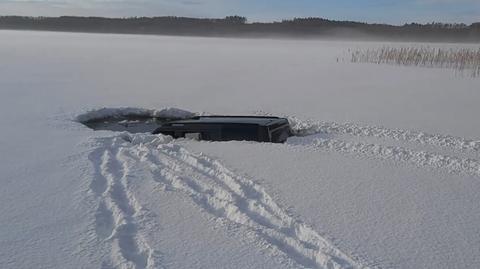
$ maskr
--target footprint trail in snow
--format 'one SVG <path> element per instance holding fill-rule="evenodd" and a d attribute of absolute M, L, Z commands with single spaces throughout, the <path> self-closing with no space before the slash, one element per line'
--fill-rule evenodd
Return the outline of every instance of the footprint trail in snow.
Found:
<path fill-rule="evenodd" d="M 292 217 L 274 201 L 264 188 L 252 180 L 234 173 L 217 160 L 204 155 L 190 152 L 181 146 L 171 142 L 169 138 L 162 136 L 122 134 L 116 137 L 100 139 L 101 146 L 92 155 L 99 159 L 91 158 L 98 172 L 91 184 L 92 193 L 100 200 L 96 220 L 97 236 L 111 244 L 111 260 L 104 262 L 112 268 L 161 268 L 161 258 L 158 251 L 151 249 L 145 237 L 139 231 L 139 223 L 145 221 L 146 215 L 142 213 L 142 208 L 129 188 L 130 170 L 143 169 L 142 173 L 150 173 L 143 178 L 152 178 L 167 189 L 190 197 L 192 202 L 226 226 L 230 224 L 243 226 L 254 237 L 257 245 L 265 249 L 282 253 L 286 257 L 295 263 L 306 268 L 368 268 L 356 259 L 344 253 L 306 224 Z"/>
<path fill-rule="evenodd" d="M 124 154 L 121 145 L 126 142 L 118 136 L 114 138 L 103 138 L 100 142 L 102 145 L 90 154 L 90 158 L 95 168 L 95 175 L 90 185 L 92 191 L 98 199 L 99 203 L 97 211 L 95 215 L 95 230 L 99 239 L 108 242 L 111 252 L 110 259 L 103 262 L 102 268 L 116 268 L 135 269 L 146 268 L 150 269 L 157 268 L 161 268 L 159 263 L 160 255 L 150 248 L 144 236 L 138 233 L 138 226 L 140 221 L 144 218 L 143 213 L 143 209 L 136 199 L 134 195 L 129 189 L 129 179 L 131 176 L 128 163 Z"/>

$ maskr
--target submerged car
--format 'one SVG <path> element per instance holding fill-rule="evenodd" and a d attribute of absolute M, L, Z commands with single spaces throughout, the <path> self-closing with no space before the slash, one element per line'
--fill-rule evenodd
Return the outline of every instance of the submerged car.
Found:
<path fill-rule="evenodd" d="M 220 141 L 225 141 L 238 140 L 279 143 L 283 143 L 292 134 L 288 120 L 284 118 L 256 116 L 199 116 L 190 119 L 173 121 L 163 124 L 152 132 L 154 134 L 160 134 L 169 135 L 175 138 L 188 138 L 197 140 Z"/>

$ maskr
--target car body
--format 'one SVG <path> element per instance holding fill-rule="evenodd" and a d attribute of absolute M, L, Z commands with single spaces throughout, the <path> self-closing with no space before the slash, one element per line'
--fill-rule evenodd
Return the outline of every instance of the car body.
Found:
<path fill-rule="evenodd" d="M 291 134 L 291 130 L 288 120 L 284 118 L 260 116 L 199 116 L 184 120 L 171 121 L 163 124 L 152 132 L 155 134 L 160 134 L 169 135 L 175 138 L 180 138 L 184 137 L 198 140 L 219 141 L 224 141 L 239 140 L 263 142 L 284 143 Z"/>

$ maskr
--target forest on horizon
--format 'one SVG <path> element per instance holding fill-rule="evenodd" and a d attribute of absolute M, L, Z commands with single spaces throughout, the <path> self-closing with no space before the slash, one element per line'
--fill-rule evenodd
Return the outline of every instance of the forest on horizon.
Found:
<path fill-rule="evenodd" d="M 404 41 L 457 42 L 480 42 L 480 22 L 468 25 L 461 23 L 440 23 L 434 22 L 426 24 L 411 23 L 398 26 L 386 24 L 377 24 L 349 21 L 338 21 L 315 17 L 307 18 L 297 18 L 275 22 L 257 22 L 249 23 L 245 17 L 237 16 L 230 16 L 223 18 L 194 18 L 169 16 L 159 17 L 138 17 L 116 18 L 67 16 L 53 17 L 5 16 L 0 16 L 0 29 L 21 30 L 59 31 L 100 33 L 150 34 L 165 35 L 200 36 L 253 37 L 277 37 L 312 38 L 368 39 Z"/>

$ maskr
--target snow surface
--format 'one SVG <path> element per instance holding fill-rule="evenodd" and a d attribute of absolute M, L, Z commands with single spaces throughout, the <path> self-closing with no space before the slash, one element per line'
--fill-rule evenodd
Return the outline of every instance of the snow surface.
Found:
<path fill-rule="evenodd" d="M 354 64 L 344 61 L 349 49 L 377 47 L 385 44 L 369 42 L 353 42 L 233 39 L 0 31 L 0 123 L 2 127 L 0 137 L 0 268 L 476 268 L 480 267 L 480 127 L 478 123 L 480 92 L 480 79 L 461 76 L 443 69 Z M 283 144 L 243 142 L 200 142 L 146 134 L 134 134 L 91 130 L 78 122 L 126 116 L 188 117 L 195 114 L 270 114 L 288 117 L 297 135 Z M 441 44 L 442 47 L 475 45 Z"/>

